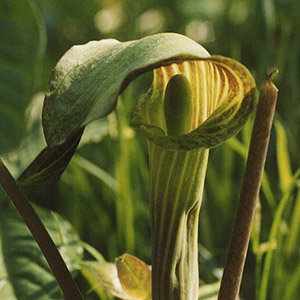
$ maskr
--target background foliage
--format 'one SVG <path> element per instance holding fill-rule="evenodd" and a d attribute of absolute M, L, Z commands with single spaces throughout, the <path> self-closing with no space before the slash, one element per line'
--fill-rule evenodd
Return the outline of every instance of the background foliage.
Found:
<path fill-rule="evenodd" d="M 59 59 L 72 45 L 112 37 L 122 41 L 136 39 L 156 32 L 171 31 L 186 34 L 200 43 L 211 53 L 232 57 L 240 61 L 250 69 L 259 88 L 266 73 L 276 66 L 280 71 L 276 81 L 279 91 L 276 121 L 272 136 L 259 206 L 257 210 L 241 293 L 243 299 L 263 299 L 264 290 L 268 292 L 268 299 L 295 299 L 300 293 L 300 201 L 299 184 L 293 176 L 300 164 L 300 103 L 299 99 L 300 71 L 300 2 L 295 0 L 185 0 L 146 1 L 123 0 L 31 0 L 31 10 L 20 0 L 0 0 L 0 7 L 0 153 L 15 176 L 19 175 L 45 145 L 40 126 L 40 115 L 44 93 L 48 91 L 48 81 L 51 71 Z M 135 100 L 148 89 L 151 79 L 151 73 L 137 79 L 125 90 L 115 112 L 104 119 L 93 123 L 89 126 L 74 157 L 59 183 L 51 186 L 26 187 L 25 191 L 31 201 L 61 214 L 73 225 L 82 240 L 94 246 L 110 262 L 126 251 L 151 264 L 151 243 L 148 202 L 149 194 L 147 156 L 145 140 L 141 133 L 129 126 Z M 226 255 L 243 173 L 251 129 L 251 120 L 239 135 L 221 146 L 211 151 L 200 219 L 200 277 L 203 284 L 213 284 L 219 280 Z M 83 278 L 79 277 L 79 282 L 86 294 L 86 299 L 109 299 L 102 293 L 93 293 Z M 0 189 L 0 208 L 7 207 L 7 201 Z"/>

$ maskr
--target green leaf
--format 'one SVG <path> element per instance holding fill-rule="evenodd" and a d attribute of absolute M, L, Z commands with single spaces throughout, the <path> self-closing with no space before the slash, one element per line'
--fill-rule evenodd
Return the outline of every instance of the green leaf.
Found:
<path fill-rule="evenodd" d="M 0 299 L 11 300 L 58 300 L 63 299 L 60 289 L 41 251 L 21 218 L 15 209 L 11 208 L 6 208 L 0 212 Z M 77 270 L 77 262 L 81 261 L 82 248 L 79 244 L 78 237 L 74 230 L 68 222 L 59 216 L 44 210 L 38 209 L 39 216 L 49 232 L 63 257 L 70 270 L 73 272 Z"/>
<path fill-rule="evenodd" d="M 121 299 L 132 300 L 133 298 L 125 292 L 122 288 L 120 281 L 118 277 L 117 269 L 115 264 L 104 261 L 99 262 L 93 261 L 85 261 L 80 264 L 82 273 L 93 286 L 92 287 L 95 291 L 101 293 L 103 288 L 112 295 Z"/>
<path fill-rule="evenodd" d="M 80 263 L 82 273 L 90 283 L 94 291 L 100 295 L 103 295 L 103 289 L 110 294 L 121 299 L 130 299 L 151 300 L 151 268 L 138 258 L 128 254 L 124 254 L 119 258 L 117 258 L 115 263 L 106 262 L 98 252 L 90 246 L 85 244 L 84 246 L 86 250 L 92 254 L 99 261 L 84 261 Z"/>
<path fill-rule="evenodd" d="M 140 299 L 147 300 L 151 299 L 151 270 L 148 265 L 136 257 L 128 254 L 125 254 L 120 257 L 116 259 L 116 264 L 118 272 L 118 276 L 123 289 L 125 292 L 134 298 L 138 298 Z"/>
<path fill-rule="evenodd" d="M 83 132 L 81 128 L 80 130 L 68 138 L 63 144 L 52 147 L 48 146 L 43 150 L 29 166 L 20 176 L 17 181 L 19 185 L 30 185 L 47 184 L 51 184 L 57 182 L 60 178 L 72 157 L 78 145 Z"/>
<path fill-rule="evenodd" d="M 121 43 L 112 39 L 89 42 L 85 45 L 72 47 L 60 60 L 54 70 L 50 82 L 52 93 L 45 97 L 43 112 L 43 126 L 46 140 L 51 150 L 55 145 L 63 144 L 71 136 L 91 122 L 108 114 L 115 107 L 118 95 L 122 92 L 129 82 L 141 73 L 155 68 L 153 85 L 144 100 L 138 104 L 133 125 L 142 127 L 149 140 L 162 147 L 180 150 L 189 150 L 201 147 L 213 147 L 238 132 L 247 119 L 254 106 L 255 82 L 248 70 L 238 62 L 228 58 L 217 56 L 210 57 L 207 51 L 194 41 L 182 35 L 170 33 L 164 33 L 147 37 L 140 40 Z M 176 74 L 183 74 L 190 82 L 192 94 L 192 113 L 191 132 L 181 135 L 165 136 L 166 128 L 163 99 L 165 88 L 169 80 Z M 41 159 L 37 159 L 39 164 L 44 158 L 43 154 Z M 30 170 L 29 174 L 36 175 Z M 38 170 L 43 173 L 42 169 Z"/>
<path fill-rule="evenodd" d="M 117 97 L 136 76 L 153 68 L 173 62 L 206 57 L 210 56 L 205 49 L 192 40 L 182 35 L 170 33 L 164 33 L 151 36 L 139 40 L 121 43 L 111 39 L 90 42 L 84 45 L 72 47 L 60 60 L 54 70 L 50 82 L 52 93 L 45 98 L 45 103 L 43 113 L 43 126 L 47 143 L 51 146 L 61 143 L 71 134 L 96 119 L 104 116 L 111 112 L 116 105 Z"/>
<path fill-rule="evenodd" d="M 39 74 L 40 62 L 45 50 L 46 39 L 45 30 L 38 10 L 33 0 L 0 0 L 0 104 L 0 154 L 8 153 L 18 145 L 24 136 L 25 114 L 25 110 L 37 87 L 37 82 L 40 78 Z"/>

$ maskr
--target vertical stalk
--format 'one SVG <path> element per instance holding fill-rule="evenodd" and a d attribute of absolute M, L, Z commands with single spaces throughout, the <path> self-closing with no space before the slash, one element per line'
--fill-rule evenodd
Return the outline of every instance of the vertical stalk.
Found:
<path fill-rule="evenodd" d="M 198 300 L 198 295 L 198 221 L 208 157 L 208 150 L 202 149 L 181 152 L 164 149 L 149 143 L 149 152 L 151 184 L 150 198 L 151 204 L 152 246 L 152 297 L 156 300 Z"/>
<path fill-rule="evenodd" d="M 13 203 L 41 249 L 49 265 L 63 292 L 67 300 L 84 300 L 78 288 L 64 262 L 59 252 L 50 236 L 34 210 L 8 170 L 0 159 L 0 183 Z"/>
<path fill-rule="evenodd" d="M 244 179 L 240 195 L 239 203 L 229 249 L 222 279 L 218 300 L 236 300 L 238 296 L 246 257 L 257 200 L 261 183 L 270 136 L 277 98 L 277 94 L 278 90 L 272 82 L 272 77 L 278 72 L 276 71 L 269 75 L 262 85 L 254 123 L 247 162 Z"/>
<path fill-rule="evenodd" d="M 131 178 L 129 175 L 131 172 L 131 168 L 132 158 L 131 160 L 132 148 L 130 147 L 133 137 L 131 128 L 128 125 L 128 112 L 124 103 L 120 101 L 119 103 L 117 112 L 119 124 L 118 154 L 116 162 L 115 175 L 118 184 L 117 193 L 116 209 L 117 219 L 117 228 L 119 244 L 118 242 L 119 251 L 131 253 L 134 253 L 135 239 L 134 216 L 133 196 Z"/>

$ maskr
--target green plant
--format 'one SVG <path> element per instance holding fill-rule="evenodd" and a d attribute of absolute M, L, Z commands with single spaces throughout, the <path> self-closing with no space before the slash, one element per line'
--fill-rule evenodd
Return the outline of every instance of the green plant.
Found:
<path fill-rule="evenodd" d="M 65 202 L 61 204 L 64 208 L 72 222 L 80 232 L 82 237 L 92 234 L 84 229 L 84 223 L 88 220 L 90 216 L 97 219 L 101 231 L 105 232 L 105 228 L 109 227 L 110 219 L 114 219 L 108 215 L 113 210 L 109 200 L 114 198 L 119 199 L 116 206 L 117 232 L 112 231 L 103 244 L 107 247 L 110 258 L 115 257 L 122 251 L 145 253 L 149 252 L 150 247 L 140 246 L 150 238 L 143 236 L 143 242 L 141 242 L 140 228 L 135 227 L 137 217 L 134 215 L 137 211 L 135 206 L 138 201 L 133 201 L 140 196 L 147 199 L 147 191 L 142 195 L 136 181 L 131 183 L 131 177 L 126 175 L 138 166 L 143 177 L 140 181 L 143 186 L 147 180 L 146 164 L 143 157 L 142 158 L 144 149 L 138 150 L 138 142 L 140 135 L 127 128 L 130 117 L 130 110 L 128 106 L 130 98 L 137 98 L 131 85 L 122 96 L 122 106 L 119 106 L 116 114 L 111 114 L 108 120 L 98 124 L 104 131 L 107 136 L 110 133 L 115 125 L 115 133 L 110 135 L 113 137 L 112 142 L 106 137 L 106 144 L 114 144 L 114 149 L 118 149 L 119 154 L 115 164 L 106 165 L 108 172 L 115 173 L 115 179 L 94 164 L 95 160 L 99 163 L 97 156 L 90 156 L 87 151 L 88 146 L 82 143 L 79 151 L 74 156 L 60 183 L 60 187 L 65 197 Z M 255 215 L 254 230 L 252 233 L 252 251 L 256 256 L 256 277 L 257 283 L 256 290 L 256 294 L 264 298 L 268 294 L 275 299 L 282 296 L 286 299 L 297 296 L 298 273 L 297 266 L 293 267 L 291 266 L 293 259 L 297 252 L 298 231 L 299 225 L 297 221 L 297 209 L 293 210 L 293 205 L 298 205 L 299 201 L 293 200 L 293 191 L 297 182 L 298 172 L 293 176 L 292 167 L 290 166 L 289 157 L 287 150 L 283 151 L 286 147 L 287 141 L 284 128 L 277 120 L 276 131 L 278 135 L 277 140 L 278 167 L 280 178 L 280 191 L 283 196 L 281 203 L 276 211 L 278 194 L 272 183 L 274 179 L 274 174 L 266 173 L 262 183 L 263 191 L 263 197 L 262 202 L 263 208 L 263 213 L 265 213 L 264 200 L 266 199 L 272 213 L 274 213 L 275 217 L 268 243 L 261 244 L 260 240 L 261 228 L 263 234 L 267 226 L 261 224 L 260 216 L 261 212 L 257 210 Z M 156 167 L 161 165 L 157 160 L 155 153 L 160 153 L 161 157 L 170 157 L 170 168 L 177 174 L 176 170 L 181 170 L 179 161 L 175 164 L 171 162 L 172 155 L 174 155 L 175 150 L 170 151 L 164 148 L 172 145 L 178 148 L 178 143 L 182 146 L 187 147 L 191 141 L 189 141 L 187 136 L 183 139 L 175 139 L 176 135 L 181 134 L 186 135 L 189 131 L 189 125 L 192 121 L 191 110 L 190 92 L 192 93 L 196 86 L 189 87 L 185 78 L 189 78 L 191 81 L 190 72 L 181 77 L 177 75 L 174 79 L 166 77 L 163 81 L 163 87 L 159 86 L 159 82 L 157 74 L 163 73 L 167 66 L 155 70 L 157 78 L 154 81 L 155 88 L 151 87 L 157 94 L 152 96 L 150 91 L 139 103 L 137 107 L 134 122 L 136 126 L 141 126 L 146 134 L 150 151 L 151 172 L 150 176 L 153 183 L 160 178 L 161 186 L 154 184 L 157 188 L 150 191 L 152 204 L 158 201 L 152 194 L 165 192 L 162 177 L 168 178 L 172 173 L 159 175 L 157 170 L 158 177 L 154 175 Z M 53 142 L 53 138 L 60 129 L 60 125 L 55 126 L 51 129 L 52 117 L 55 119 L 57 111 L 55 107 L 48 108 L 50 112 L 53 108 L 52 116 L 48 121 L 44 118 L 44 123 L 48 122 L 48 136 L 53 143 L 53 145 L 49 146 L 42 152 L 31 166 L 22 175 L 19 179 L 19 184 L 28 185 L 34 183 L 36 184 L 56 182 L 69 162 L 79 142 L 81 132 L 77 130 L 96 116 L 92 115 L 97 111 L 90 107 L 88 113 L 84 116 L 85 110 L 83 106 L 79 108 L 77 116 L 73 119 L 68 116 L 62 116 L 62 119 L 72 120 L 63 127 L 67 133 L 60 132 L 59 134 L 65 135 L 67 141 L 59 144 L 52 147 L 57 141 Z M 129 297 L 128 294 L 132 294 L 133 297 L 149 298 L 149 292 L 143 293 L 146 289 L 141 289 L 137 286 L 132 287 L 130 280 L 124 279 L 124 271 L 120 271 L 124 266 L 129 270 L 137 266 L 141 266 L 141 277 L 131 278 L 140 283 L 145 274 L 149 274 L 149 269 L 145 264 L 137 262 L 135 258 L 131 261 L 126 254 L 123 258 L 118 259 L 116 264 L 110 264 L 99 258 L 99 262 L 84 263 L 81 258 L 76 258 L 85 275 L 96 288 L 101 299 L 110 299 L 111 297 L 105 294 L 105 291 L 97 285 L 101 283 L 105 285 L 107 283 L 101 274 L 106 274 L 105 277 L 109 277 L 110 272 L 106 273 L 105 272 L 100 269 L 109 270 L 116 275 L 115 279 L 121 280 L 122 290 L 126 293 L 114 294 L 120 297 Z M 224 174 L 231 173 L 234 168 L 234 161 L 237 155 L 241 155 L 245 160 L 249 138 L 249 125 L 244 129 L 240 139 L 234 138 L 228 141 L 225 146 L 213 152 L 213 156 L 217 153 L 226 156 L 226 161 L 222 163 L 222 171 Z M 167 105 L 164 107 L 156 107 L 157 114 L 151 115 L 152 109 L 148 109 L 146 103 L 150 100 L 155 102 L 155 95 L 162 102 L 164 98 L 163 94 L 168 84 L 167 92 L 165 98 L 165 104 L 172 98 L 177 96 L 177 92 L 182 93 L 181 99 L 185 100 L 186 104 L 180 110 L 172 111 L 172 107 Z M 223 196 L 221 209 L 230 210 L 230 205 L 234 208 L 234 204 L 229 204 L 228 199 L 236 198 L 232 194 L 234 190 L 234 178 L 226 175 L 222 179 L 225 184 L 224 186 L 219 186 L 218 193 Z M 10 139 L 13 143 L 7 149 L 1 146 L 1 150 L 10 166 L 14 158 L 11 151 L 21 138 L 21 134 L 18 139 Z M 158 231 L 158 237 L 154 242 L 154 248 L 156 243 L 162 249 L 167 245 L 172 244 L 172 240 L 176 239 L 176 229 L 169 240 L 164 240 L 162 235 Z M 218 226 L 217 221 L 215 226 L 208 227 L 212 234 L 207 234 L 208 240 L 216 245 L 219 243 L 218 234 Z M 198 253 L 196 252 L 197 242 L 196 234 L 198 227 L 196 221 L 193 226 L 194 230 L 193 243 L 187 243 L 190 247 L 194 257 L 194 262 Z M 158 257 L 156 265 L 162 268 L 160 272 L 156 266 L 156 274 L 161 273 L 168 279 L 169 268 L 172 264 L 164 263 L 161 264 Z M 158 204 L 157 210 L 160 214 L 163 224 L 170 225 L 178 223 L 167 214 L 164 216 L 163 211 Z M 280 289 L 280 285 L 275 283 L 286 278 L 285 273 L 287 269 L 294 273 L 291 281 L 284 279 L 289 288 L 288 290 Z M 32 145 L 42 145 L 39 142 L 34 144 L 40 134 L 40 129 L 33 131 L 33 126 L 27 131 L 31 132 L 33 143 L 27 142 L 28 149 L 33 149 Z M 198 281 L 197 270 L 195 267 L 192 272 L 175 272 L 176 276 L 180 277 L 191 276 L 195 278 L 194 282 Z M 195 284 L 195 289 L 184 288 L 180 288 L 175 284 L 171 283 L 171 289 L 176 286 L 175 290 L 182 290 L 183 298 L 190 297 L 194 297 L 184 294 L 187 290 L 194 291 L 196 295 L 198 288 L 198 284 Z M 104 192 L 101 195 L 101 201 L 94 200 L 98 197 L 93 193 L 97 187 L 99 181 Z M 168 287 L 161 285 L 153 290 L 157 291 L 161 289 L 160 295 L 169 294 Z M 190 212 L 188 203 L 187 202 L 184 210 L 180 205 L 176 205 L 179 216 L 181 211 Z M 28 151 L 27 162 L 23 166 L 32 160 L 36 151 Z M 194 215 L 196 220 L 201 199 L 197 199 L 195 214 L 187 214 L 190 216 Z M 193 179 L 191 175 L 182 173 L 183 180 L 179 180 L 179 182 L 184 182 L 190 177 L 191 183 Z M 98 153 L 99 158 L 105 151 L 105 145 L 103 149 L 95 149 L 94 153 Z M 213 184 L 211 179 L 213 167 L 208 167 L 210 168 L 208 176 L 209 185 Z M 78 217 L 83 211 L 87 213 L 89 205 L 93 208 L 87 217 L 85 215 Z M 182 154 L 185 152 L 179 151 L 179 157 L 181 161 L 190 159 Z M 74 184 L 76 187 L 76 195 L 70 196 L 69 190 L 71 190 Z M 138 157 L 138 163 L 134 164 L 130 158 L 132 155 Z M 199 142 L 207 134 L 202 134 L 201 138 L 193 136 L 193 140 Z M 38 58 L 33 65 L 38 65 L 43 52 L 40 52 Z M 206 169 L 206 159 L 203 159 L 201 168 Z M 215 295 L 218 289 L 216 285 L 211 285 Z M 161 129 L 169 138 L 161 138 Z M 288 247 L 288 251 L 285 253 L 284 241 L 287 241 Z M 179 265 L 183 266 L 185 262 L 183 254 Z M 274 269 L 271 264 L 276 260 L 276 265 L 281 267 Z M 211 162 L 211 166 L 214 164 L 221 165 L 220 160 Z M 172 193 L 166 193 L 166 199 L 172 198 Z M 42 48 L 42 37 L 40 42 L 34 43 Z M 109 153 L 105 153 L 106 157 L 110 157 L 111 162 L 113 157 Z M 86 141 L 87 134 L 89 127 L 85 131 L 84 141 Z M 28 1 L 33 9 L 36 12 L 33 2 Z M 88 205 L 81 200 L 85 198 L 89 200 Z M 215 200 L 210 204 L 204 204 L 213 206 L 217 203 Z M 17 127 L 25 120 L 19 119 Z M 3 201 L 1 207 L 7 206 L 7 202 Z M 178 189 L 178 194 L 184 193 L 184 188 L 183 190 Z M 78 120 L 77 117 L 85 119 L 76 124 Z M 185 153 L 190 153 L 194 152 L 196 156 L 196 150 L 191 150 Z M 290 223 L 288 219 L 288 215 L 293 215 Z M 149 287 L 149 280 L 147 279 L 144 284 Z M 178 293 L 175 291 L 172 295 L 175 299 Z M 230 191 L 226 190 L 227 185 L 231 185 Z M 34 107 L 37 107 L 38 101 L 34 101 Z M 213 216 L 214 212 L 211 212 L 208 218 Z M 224 218 L 228 218 L 228 214 L 224 213 Z M 179 258 L 174 259 L 170 258 L 170 261 L 176 261 Z M 114 293 L 114 287 L 108 289 Z M 51 297 L 60 297 L 59 293 Z M 58 65 L 58 72 L 63 71 Z M 199 181 L 203 180 L 204 176 L 200 176 Z M 7 127 L 1 125 L 1 129 L 6 129 Z M 75 135 L 70 134 L 74 128 Z M 266 260 L 264 260 L 264 255 L 267 251 Z M 265 65 L 261 65 L 261 69 L 265 69 Z M 69 81 L 74 83 L 73 80 L 78 74 Z M 121 85 L 121 89 L 125 88 L 125 84 Z M 7 136 L 7 132 L 3 132 L 3 136 Z M 28 94 L 27 101 L 32 97 Z M 152 213 L 152 218 L 158 213 Z M 59 226 L 55 231 L 60 232 Z M 16 175 L 16 169 L 12 168 L 12 169 Z M 94 180 L 97 184 L 90 184 Z M 217 212 L 217 205 L 213 209 Z M 5 213 L 2 220 L 6 220 Z M 202 270 L 199 275 L 204 276 Z M 11 295 L 12 289 L 7 293 Z M 115 70 L 113 65 L 110 70 Z M 205 291 L 203 286 L 200 291 Z M 23 297 L 19 292 L 18 297 Z M 12 6 L 17 5 L 13 1 Z M 22 116 L 22 108 L 19 115 Z M 71 108 L 71 116 L 74 111 Z M 39 135 L 33 133 L 39 131 Z M 169 162 L 166 159 L 165 166 Z M 214 247 L 208 247 L 213 251 Z M 263 272 L 259 269 L 263 266 Z M 5 138 L 0 141 L 6 142 Z M 119 267 L 119 275 L 113 272 L 118 272 Z M 30 90 L 28 85 L 26 91 Z M 98 235 L 100 231 L 95 230 Z M 90 158 L 87 161 L 85 156 Z M 74 74 L 78 71 L 74 69 Z M 77 84 L 77 89 L 81 84 Z M 130 143 L 131 147 L 126 147 Z M 170 207 L 170 203 L 165 207 Z M 193 267 L 198 265 L 193 263 Z M 217 232 L 216 236 L 212 233 Z M 160 52 L 169 52 L 164 50 Z M 168 61 L 166 65 L 172 62 Z M 175 66 L 176 71 L 173 75 L 178 71 Z M 117 81 L 113 84 L 119 84 Z M 202 129 L 206 127 L 201 125 Z M 247 225 L 248 230 L 251 227 Z M 167 250 L 163 252 L 170 253 Z M 158 280 L 156 286 L 160 283 Z M 43 117 L 47 116 L 46 112 Z M 42 25 L 40 24 L 40 32 Z M 61 87 L 57 87 L 57 91 Z M 61 99 L 65 98 L 61 95 Z M 91 105 L 99 105 L 95 103 Z M 167 111 L 166 115 L 163 111 Z M 192 196 L 190 201 L 192 204 Z M 139 224 L 143 223 L 139 220 Z M 290 230 L 290 234 L 286 233 Z M 90 251 L 96 255 L 94 251 Z M 52 83 L 55 83 L 56 78 Z M 2 117 L 1 121 L 5 120 Z M 172 178 L 177 178 L 173 175 Z M 219 195 L 216 195 L 217 200 Z M 143 206 L 144 211 L 146 206 Z M 234 254 L 229 257 L 234 257 Z M 174 267 L 177 264 L 173 263 Z M 30 275 L 30 272 L 25 273 Z M 235 289 L 236 293 L 239 290 Z M 260 281 L 262 283 L 260 288 Z M 163 298 L 167 296 L 160 296 Z M 192 164 L 191 158 L 190 164 Z M 234 266 L 234 264 L 229 265 Z"/>
<path fill-rule="evenodd" d="M 52 75 L 50 82 L 52 93 L 46 97 L 43 112 L 43 127 L 48 145 L 22 174 L 17 182 L 23 185 L 55 182 L 60 177 L 76 149 L 85 126 L 95 119 L 108 114 L 115 105 L 116 98 L 135 75 L 150 68 L 156 67 L 153 85 L 145 98 L 138 104 L 133 122 L 135 126 L 141 127 L 149 140 L 151 186 L 151 209 L 153 240 L 153 266 L 152 289 L 153 297 L 160 299 L 168 297 L 174 299 L 194 299 L 198 297 L 197 234 L 198 220 L 208 155 L 206 148 L 215 146 L 237 132 L 246 120 L 253 107 L 255 83 L 251 76 L 245 68 L 233 60 L 220 57 L 210 57 L 206 51 L 194 42 L 179 35 L 171 34 L 163 34 L 123 44 L 113 40 L 91 42 L 87 45 L 74 47 L 61 59 Z M 3 184 L 12 200 L 16 196 L 7 189 L 5 180 Z M 173 110 L 173 105 L 178 106 L 182 100 L 184 104 L 181 109 Z M 22 214 L 23 208 L 13 201 Z"/>

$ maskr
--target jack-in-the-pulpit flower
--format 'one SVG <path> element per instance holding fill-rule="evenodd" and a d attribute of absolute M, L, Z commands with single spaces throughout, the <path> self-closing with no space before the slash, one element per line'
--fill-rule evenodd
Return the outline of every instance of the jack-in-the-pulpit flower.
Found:
<path fill-rule="evenodd" d="M 215 146 L 224 141 L 236 133 L 246 121 L 253 107 L 255 94 L 255 83 L 247 69 L 237 62 L 225 57 L 214 56 L 201 59 L 184 61 L 165 66 L 155 69 L 153 83 L 148 93 L 137 105 L 133 124 L 142 128 L 148 140 L 151 182 L 151 211 L 153 248 L 152 273 L 153 299 L 169 299 L 198 300 L 198 220 L 204 184 L 209 148 Z"/>
<path fill-rule="evenodd" d="M 94 41 L 82 46 L 72 47 L 62 58 L 57 65 L 50 80 L 51 94 L 46 96 L 43 111 L 43 124 L 45 136 L 48 146 L 25 172 L 21 178 L 24 183 L 39 183 L 45 179 L 49 182 L 64 170 L 77 145 L 83 129 L 90 122 L 111 112 L 116 104 L 117 98 L 131 80 L 143 72 L 153 69 L 153 82 L 147 94 L 137 103 L 132 124 L 142 129 L 148 141 L 151 185 L 151 221 L 153 246 L 152 253 L 152 298 L 156 300 L 198 300 L 198 221 L 208 157 L 209 148 L 216 146 L 237 133 L 246 121 L 254 106 L 255 90 L 255 82 L 248 70 L 235 60 L 219 56 L 212 56 L 201 46 L 185 36 L 169 33 L 165 33 L 147 37 L 140 40 L 121 43 L 115 40 Z"/>

